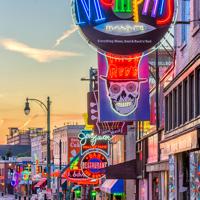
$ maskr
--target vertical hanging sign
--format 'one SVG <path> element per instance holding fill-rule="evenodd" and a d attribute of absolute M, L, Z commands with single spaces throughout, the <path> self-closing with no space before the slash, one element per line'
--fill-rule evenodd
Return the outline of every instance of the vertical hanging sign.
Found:
<path fill-rule="evenodd" d="M 121 57 L 112 58 L 98 53 L 99 82 L 99 117 L 100 121 L 133 121 L 135 120 L 140 121 L 144 121 L 149 120 L 150 111 L 149 110 L 149 84 L 148 80 L 149 76 L 148 63 L 148 58 L 145 56 L 140 59 L 141 55 L 134 55 L 137 57 L 130 57 L 129 59 L 125 59 Z"/>

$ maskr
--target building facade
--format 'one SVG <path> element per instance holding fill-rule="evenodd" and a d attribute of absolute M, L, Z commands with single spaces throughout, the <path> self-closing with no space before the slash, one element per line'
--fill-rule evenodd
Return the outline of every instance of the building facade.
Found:
<path fill-rule="evenodd" d="M 60 149 L 59 144 L 61 140 L 61 158 L 62 156 L 61 164 L 64 166 L 68 164 L 68 156 L 69 138 L 72 137 L 78 137 L 78 135 L 83 128 L 84 130 L 84 125 L 65 125 L 65 126 L 57 128 L 53 130 L 53 139 L 52 141 L 54 149 L 53 147 L 54 154 L 53 152 L 54 158 L 54 164 L 57 166 L 59 166 L 60 162 L 59 160 L 60 158 Z"/>
<path fill-rule="evenodd" d="M 21 130 L 18 128 L 9 128 L 9 134 L 7 136 L 7 144 L 14 145 L 30 145 L 31 143 L 31 138 L 35 137 L 43 133 L 44 132 L 42 128 L 30 128 L 27 130 Z"/>

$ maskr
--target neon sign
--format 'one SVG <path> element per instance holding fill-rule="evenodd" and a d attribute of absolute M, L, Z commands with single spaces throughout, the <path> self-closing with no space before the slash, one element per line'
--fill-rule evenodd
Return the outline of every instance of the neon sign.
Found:
<path fill-rule="evenodd" d="M 148 60 L 147 56 L 143 56 L 141 61 L 138 53 L 135 59 L 131 58 L 113 57 L 115 58 L 108 57 L 101 54 L 98 54 L 99 93 L 99 119 L 101 122 L 122 121 L 141 120 L 142 121 L 149 120 L 150 114 L 149 109 L 149 86 L 148 79 L 149 73 L 148 64 Z"/>
<path fill-rule="evenodd" d="M 14 171 L 12 176 L 11 185 L 11 186 L 16 187 L 19 183 L 19 176 L 18 172 Z"/>
<path fill-rule="evenodd" d="M 73 0 L 73 14 L 76 23 L 80 28 L 81 32 L 88 41 L 92 45 L 100 51 L 104 53 L 107 52 L 120 55 L 129 55 L 146 51 L 158 43 L 168 30 L 173 18 L 174 12 L 174 0 Z"/>
<path fill-rule="evenodd" d="M 98 141 L 110 141 L 112 137 L 108 135 L 102 135 L 104 136 L 97 135 L 93 135 L 85 134 L 81 132 L 78 137 L 80 140 L 81 145 L 85 145 L 87 142 L 88 139 L 93 147 L 97 142 Z"/>
<path fill-rule="evenodd" d="M 81 132 L 78 137 L 79 137 L 81 146 L 81 155 L 82 155 L 92 150 L 96 150 L 101 151 L 101 152 L 107 154 L 105 155 L 109 155 L 109 143 L 112 138 L 112 136 L 108 135 L 97 135 L 85 134 L 82 132 Z"/>
<path fill-rule="evenodd" d="M 84 156 L 81 162 L 81 168 L 84 174 L 89 178 L 94 179 L 98 179 L 102 178 L 105 174 L 104 175 L 103 169 L 108 166 L 108 161 L 107 157 L 103 154 L 99 152 L 95 151 L 89 153 Z"/>

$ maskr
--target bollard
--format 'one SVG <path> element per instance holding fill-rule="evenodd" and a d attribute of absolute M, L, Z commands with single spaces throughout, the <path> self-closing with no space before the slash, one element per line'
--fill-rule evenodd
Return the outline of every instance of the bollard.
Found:
<path fill-rule="evenodd" d="M 5 196 L 4 195 L 3 191 L 1 196 Z"/>
<path fill-rule="evenodd" d="M 45 192 L 44 197 L 44 199 L 47 200 L 47 196 Z"/>
<path fill-rule="evenodd" d="M 15 195 L 15 199 L 18 199 L 18 197 L 16 193 Z"/>
<path fill-rule="evenodd" d="M 21 196 L 19 196 L 19 200 L 21 200 Z"/>

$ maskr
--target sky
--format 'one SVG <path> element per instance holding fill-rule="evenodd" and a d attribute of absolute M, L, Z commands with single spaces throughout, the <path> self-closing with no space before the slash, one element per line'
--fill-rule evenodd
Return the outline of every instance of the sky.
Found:
<path fill-rule="evenodd" d="M 83 40 L 73 22 L 71 14 L 71 2 L 66 0 L 0 0 L 0 135 L 0 143 L 5 143 L 8 132 L 8 127 L 18 127 L 22 129 L 30 127 L 46 127 L 46 114 L 39 105 L 34 102 L 30 103 L 31 111 L 30 116 L 25 116 L 23 110 L 26 97 L 39 99 L 46 103 L 47 96 L 50 96 L 52 102 L 51 107 L 51 128 L 58 127 L 63 125 L 68 122 L 82 122 L 82 114 L 86 112 L 87 106 L 86 97 L 89 83 L 80 81 L 81 77 L 88 77 L 88 68 L 97 66 L 97 56 L 95 50 L 88 46 L 88 44 Z"/>

